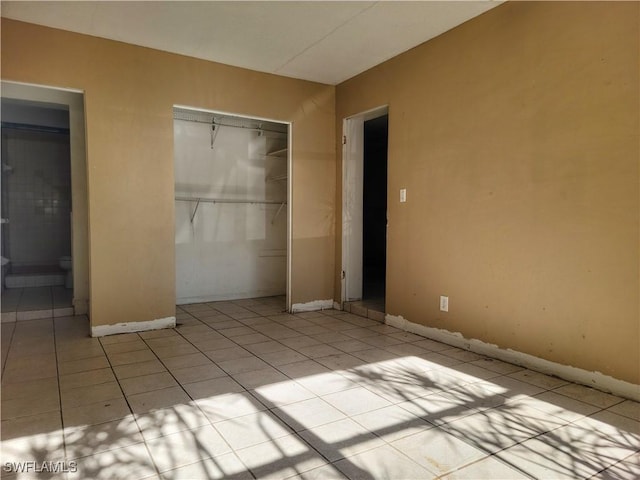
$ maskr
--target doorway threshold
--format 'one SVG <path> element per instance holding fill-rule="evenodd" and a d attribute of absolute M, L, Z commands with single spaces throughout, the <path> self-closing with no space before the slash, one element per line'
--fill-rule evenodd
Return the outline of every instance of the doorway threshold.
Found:
<path fill-rule="evenodd" d="M 372 299 L 344 302 L 343 307 L 344 310 L 353 314 L 368 318 L 375 321 L 384 322 L 385 320 L 385 309 L 384 298 L 372 298 Z"/>

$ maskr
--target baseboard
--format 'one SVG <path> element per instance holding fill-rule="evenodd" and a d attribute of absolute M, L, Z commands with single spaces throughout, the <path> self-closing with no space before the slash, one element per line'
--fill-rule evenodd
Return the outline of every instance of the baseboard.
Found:
<path fill-rule="evenodd" d="M 565 380 L 585 385 L 609 393 L 636 401 L 640 401 L 640 385 L 633 384 L 598 372 L 592 372 L 579 368 L 561 364 L 510 349 L 506 349 L 475 339 L 467 339 L 461 334 L 413 323 L 401 317 L 387 314 L 385 318 L 385 323 L 400 329 L 459 348 L 508 362 L 542 373 L 555 376 Z"/>
<path fill-rule="evenodd" d="M 338 310 L 343 310 L 343 307 L 341 303 L 334 301 L 333 304 L 333 309 Z"/>
<path fill-rule="evenodd" d="M 332 309 L 334 304 L 333 299 L 329 299 L 327 300 L 319 300 L 303 303 L 293 304 L 291 309 L 292 313 L 315 311 L 321 310 Z"/>
<path fill-rule="evenodd" d="M 149 321 L 135 322 L 120 323 L 108 325 L 91 326 L 91 337 L 99 337 L 117 334 L 139 332 L 169 328 L 174 328 L 176 325 L 176 320 L 175 316 L 169 317 Z"/>

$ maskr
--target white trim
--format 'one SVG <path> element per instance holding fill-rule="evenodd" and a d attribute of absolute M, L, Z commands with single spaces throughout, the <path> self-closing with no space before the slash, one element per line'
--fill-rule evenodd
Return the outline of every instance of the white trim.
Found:
<path fill-rule="evenodd" d="M 168 328 L 174 328 L 176 325 L 176 317 L 174 316 L 148 321 L 136 322 L 120 323 L 108 325 L 104 325 L 92 326 L 91 331 L 91 337 L 99 337 L 117 334 L 138 332 Z"/>
<path fill-rule="evenodd" d="M 342 311 L 341 310 L 343 309 L 342 305 L 338 302 L 334 301 L 333 304 L 333 309 Z"/>
<path fill-rule="evenodd" d="M 292 229 L 293 194 L 293 123 L 288 121 L 288 136 L 287 140 L 288 144 L 287 167 L 287 244 L 286 271 L 286 293 L 285 300 L 287 310 L 292 309 L 292 250 L 293 228 Z"/>
<path fill-rule="evenodd" d="M 332 309 L 334 304 L 333 299 L 326 300 L 317 300 L 309 302 L 293 304 L 291 311 L 293 313 L 314 311 Z"/>
<path fill-rule="evenodd" d="M 581 384 L 636 401 L 640 401 L 640 385 L 634 384 L 605 375 L 600 372 L 592 372 L 579 368 L 561 364 L 509 349 L 504 349 L 477 339 L 467 339 L 461 333 L 429 327 L 411 322 L 402 317 L 386 314 L 385 323 L 400 329 L 459 348 L 495 358 L 539 372 L 556 376 L 565 380 Z"/>
<path fill-rule="evenodd" d="M 63 87 L 48 85 L 30 83 L 26 82 L 22 82 L 10 80 L 4 80 L 3 78 L 2 83 L 11 84 L 19 86 L 33 87 L 50 89 L 59 91 L 64 92 L 75 93 L 79 93 L 84 95 L 85 91 L 81 89 L 72 88 L 68 87 Z"/>

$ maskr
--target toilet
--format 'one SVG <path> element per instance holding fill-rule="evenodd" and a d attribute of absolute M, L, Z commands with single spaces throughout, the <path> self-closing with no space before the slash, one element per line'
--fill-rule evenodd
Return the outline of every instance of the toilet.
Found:
<path fill-rule="evenodd" d="M 73 288 L 73 282 L 72 261 L 72 257 L 68 256 L 64 256 L 59 258 L 59 264 L 60 268 L 66 272 L 65 281 L 65 288 L 69 289 Z"/>

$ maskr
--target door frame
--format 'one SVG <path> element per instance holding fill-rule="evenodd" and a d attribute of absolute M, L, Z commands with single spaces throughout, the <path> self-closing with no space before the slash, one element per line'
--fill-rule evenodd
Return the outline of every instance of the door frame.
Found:
<path fill-rule="evenodd" d="M 363 232 L 363 200 L 364 178 L 364 122 L 389 114 L 388 105 L 384 105 L 344 118 L 343 122 L 342 160 L 342 259 L 341 282 L 341 302 L 362 300 L 362 280 L 363 254 L 362 250 Z"/>

